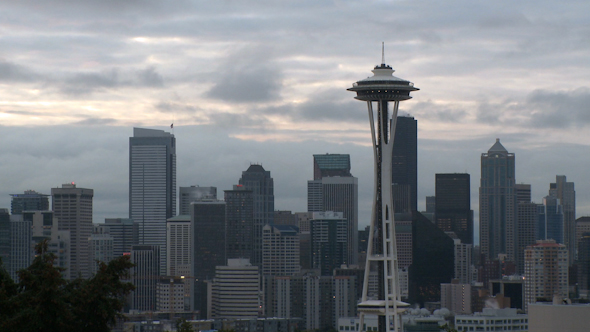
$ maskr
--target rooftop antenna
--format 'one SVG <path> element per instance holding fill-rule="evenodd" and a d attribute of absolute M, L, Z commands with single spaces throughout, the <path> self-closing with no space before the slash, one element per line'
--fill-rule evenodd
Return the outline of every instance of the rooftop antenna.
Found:
<path fill-rule="evenodd" d="M 382 64 L 383 64 L 385 63 L 384 58 L 384 42 L 382 42 Z"/>

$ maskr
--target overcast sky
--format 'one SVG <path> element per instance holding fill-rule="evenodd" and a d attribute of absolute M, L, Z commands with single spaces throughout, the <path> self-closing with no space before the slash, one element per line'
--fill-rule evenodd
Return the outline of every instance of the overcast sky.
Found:
<path fill-rule="evenodd" d="M 107 217 L 126 217 L 128 212 L 128 140 L 134 126 L 166 129 L 173 122 L 178 148 L 178 185 L 218 186 L 219 193 L 232 187 L 250 163 L 261 163 L 274 176 L 276 209 L 299 211 L 306 210 L 306 181 L 312 178 L 312 153 L 351 153 L 353 174 L 359 178 L 360 226 L 367 225 L 372 197 L 372 157 L 366 108 L 346 90 L 355 81 L 371 75 L 370 69 L 381 62 L 381 41 L 385 42 L 385 62 L 396 70 L 395 75 L 411 81 L 421 89 L 399 107 L 419 120 L 419 208 L 424 209 L 424 196 L 434 194 L 434 173 L 467 172 L 471 174 L 472 206 L 477 218 L 480 157 L 499 138 L 508 151 L 516 154 L 516 182 L 532 184 L 534 201 L 540 202 L 558 173 L 576 184 L 577 216 L 590 215 L 589 153 L 590 137 L 590 3 L 586 1 L 279 1 L 239 1 L 57 0 L 35 1 L 0 1 L 0 207 L 10 207 L 10 194 L 32 189 L 49 194 L 51 188 L 74 180 L 80 187 L 95 188 L 95 223 Z"/>

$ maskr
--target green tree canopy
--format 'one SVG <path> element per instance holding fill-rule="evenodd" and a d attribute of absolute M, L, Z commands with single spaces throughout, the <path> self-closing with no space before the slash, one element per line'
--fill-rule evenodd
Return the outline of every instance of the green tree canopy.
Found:
<path fill-rule="evenodd" d="M 134 289 L 133 284 L 121 281 L 129 278 L 129 269 L 133 266 L 127 256 L 117 258 L 106 264 L 100 261 L 98 272 L 90 279 L 79 278 L 72 281 L 65 280 L 62 274 L 63 268 L 54 266 L 55 255 L 47 252 L 47 242 L 43 241 L 36 248 L 37 255 L 29 267 L 18 272 L 19 279 L 18 284 L 14 282 L 3 267 L 0 260 L 0 331 L 17 331 L 27 332 L 31 331 L 64 332 L 99 332 L 108 331 L 122 313 L 125 297 Z"/>

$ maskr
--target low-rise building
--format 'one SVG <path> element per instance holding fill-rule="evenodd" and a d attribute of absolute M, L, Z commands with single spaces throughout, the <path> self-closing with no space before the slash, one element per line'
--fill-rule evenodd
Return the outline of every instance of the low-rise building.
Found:
<path fill-rule="evenodd" d="M 528 321 L 528 316 L 525 314 L 518 314 L 516 309 L 511 308 L 503 309 L 498 309 L 484 308 L 482 312 L 476 313 L 472 315 L 455 315 L 455 327 L 459 332 L 466 331 L 516 331 L 525 332 L 529 330 Z M 536 332 L 536 330 L 531 330 Z"/>

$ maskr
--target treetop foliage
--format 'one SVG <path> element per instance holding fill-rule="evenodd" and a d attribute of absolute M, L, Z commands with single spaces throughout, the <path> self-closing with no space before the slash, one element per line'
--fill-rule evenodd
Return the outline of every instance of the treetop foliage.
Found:
<path fill-rule="evenodd" d="M 122 314 L 125 298 L 134 288 L 131 283 L 122 281 L 129 279 L 129 270 L 133 265 L 127 256 L 117 258 L 106 264 L 99 261 L 99 270 L 91 279 L 78 278 L 72 281 L 64 279 L 62 273 L 65 269 L 54 266 L 55 255 L 47 251 L 47 241 L 38 244 L 35 249 L 37 254 L 33 262 L 29 267 L 18 272 L 19 279 L 18 283 L 12 280 L 0 261 L 0 331 L 36 332 L 40 331 L 55 332 L 99 332 L 110 331 L 110 328 Z"/>

